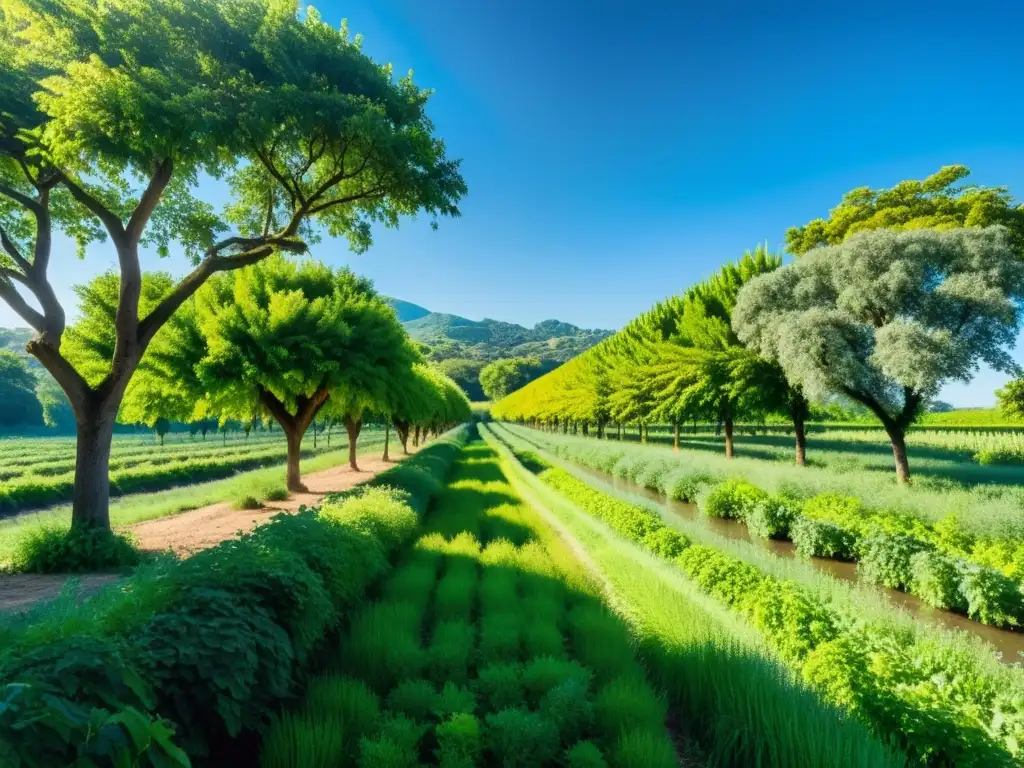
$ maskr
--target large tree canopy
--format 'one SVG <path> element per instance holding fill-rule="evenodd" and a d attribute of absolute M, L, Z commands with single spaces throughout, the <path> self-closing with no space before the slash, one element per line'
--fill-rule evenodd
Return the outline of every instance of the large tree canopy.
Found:
<path fill-rule="evenodd" d="M 858 234 L 838 245 L 813 249 L 792 264 L 752 281 L 741 292 L 732 318 L 738 337 L 763 356 L 779 362 L 790 382 L 802 386 L 811 397 L 839 393 L 865 405 L 881 420 L 892 440 L 899 480 L 910 479 L 903 435 L 945 381 L 970 379 L 982 362 L 1002 372 L 1017 369 L 1009 353 L 1019 328 L 1024 287 L 1024 264 L 1015 252 L 1008 230 L 999 226 L 977 229 L 895 231 L 882 229 Z"/>
<path fill-rule="evenodd" d="M 900 230 L 961 228 L 1003 225 L 1016 249 L 1024 255 L 1024 204 L 1015 204 L 1006 187 L 985 187 L 974 185 L 955 186 L 970 174 L 969 169 L 961 165 L 946 166 L 922 181 L 905 180 L 888 189 L 874 190 L 868 187 L 859 187 L 848 192 L 837 207 L 831 210 L 829 219 L 816 219 L 801 227 L 789 228 L 786 237 L 788 250 L 794 254 L 802 254 L 816 247 L 838 243 L 860 232 L 883 228 Z"/>
<path fill-rule="evenodd" d="M 27 348 L 49 370 L 69 398 L 77 419 L 78 439 L 73 524 L 108 527 L 108 467 L 112 427 L 129 382 L 153 337 L 169 318 L 211 275 L 252 264 L 279 251 L 302 252 L 324 234 L 347 238 L 356 251 L 369 247 L 373 222 L 394 226 L 406 214 L 455 215 L 466 186 L 425 112 L 429 93 L 368 58 L 346 31 L 325 25 L 314 8 L 299 14 L 292 0 L 106 0 L 100 4 L 68 0 L 0 0 L 0 270 L 0 296 L 38 333 Z M 107 241 L 119 267 L 113 345 L 105 370 L 81 371 L 62 351 L 66 317 L 49 280 L 53 233 L 59 229 L 77 241 L 81 251 L 90 242 Z M 175 243 L 193 260 L 196 267 L 151 307 L 144 307 L 140 247 L 151 246 L 163 256 Z M 232 198 L 222 213 L 196 193 L 202 173 L 226 178 Z"/>
<path fill-rule="evenodd" d="M 545 367 L 538 358 L 517 357 L 497 360 L 488 364 L 481 369 L 479 376 L 480 387 L 489 400 L 496 401 L 524 386 L 541 375 L 545 371 Z"/>

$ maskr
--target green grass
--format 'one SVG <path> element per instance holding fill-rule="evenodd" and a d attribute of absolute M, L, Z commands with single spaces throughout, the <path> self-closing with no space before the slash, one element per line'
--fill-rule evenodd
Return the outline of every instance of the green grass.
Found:
<path fill-rule="evenodd" d="M 120 528 L 217 503 L 251 493 L 253 488 L 271 488 L 281 483 L 284 464 L 237 474 L 230 478 L 171 489 L 116 498 L 110 501 L 111 524 L 115 528 Z M 0 571 L 11 566 L 22 536 L 42 527 L 66 527 L 70 524 L 71 508 L 70 503 L 55 507 L 0 520 Z M 347 462 L 348 454 L 346 446 L 303 461 L 302 468 L 304 473 L 319 471 Z M 360 453 L 376 453 L 379 448 L 375 435 L 373 440 L 361 441 Z"/>
<path fill-rule="evenodd" d="M 357 615 L 330 666 L 366 683 L 385 703 L 384 718 L 403 723 L 397 736 L 384 724 L 362 741 L 357 765 L 379 764 L 461 766 L 487 765 L 526 766 L 552 765 L 581 739 L 590 738 L 599 754 L 631 750 L 635 720 L 661 717 L 649 749 L 676 755 L 664 727 L 665 713 L 656 706 L 637 713 L 606 706 L 602 723 L 625 723 L 602 731 L 595 717 L 596 680 L 624 678 L 629 689 L 614 702 L 622 706 L 659 701 L 637 661 L 626 625 L 602 604 L 592 582 L 569 548 L 512 490 L 493 451 L 478 442 L 465 447 L 448 483 L 429 510 L 419 540 L 404 553 L 379 591 L 380 598 Z M 588 668 L 580 654 L 595 660 L 601 669 Z"/>

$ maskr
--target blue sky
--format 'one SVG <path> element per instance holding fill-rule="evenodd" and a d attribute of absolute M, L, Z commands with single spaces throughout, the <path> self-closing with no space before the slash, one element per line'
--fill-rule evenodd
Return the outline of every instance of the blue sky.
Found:
<path fill-rule="evenodd" d="M 858 185 L 886 186 L 905 178 L 921 178 L 947 163 L 966 163 L 977 183 L 1005 185 L 1024 198 L 1024 81 L 1020 76 L 1024 5 L 1016 2 L 906 3 L 605 2 L 601 0 L 522 0 L 514 4 L 465 0 L 334 0 L 316 5 L 331 24 L 347 16 L 351 30 L 365 35 L 365 52 L 403 72 L 412 67 L 420 85 L 437 89 L 429 110 L 453 156 L 461 157 L 470 191 L 458 220 L 444 220 L 436 233 L 423 220 L 378 233 L 369 253 L 353 257 L 342 242 L 320 244 L 314 255 L 373 277 L 382 292 L 440 311 L 530 324 L 552 317 L 589 327 L 617 328 L 660 298 L 678 292 L 761 240 L 780 247 L 787 227 L 826 214 L 846 190 Z M 100 246 L 79 263 L 68 248 L 54 281 L 71 306 L 69 286 L 113 265 L 113 254 Z M 959 405 L 987 405 L 1002 378 L 986 372 L 971 385 L 947 387 L 943 397 Z M 184 270 L 184 261 L 172 257 L 166 264 L 153 258 L 145 267 Z M 22 325 L 4 305 L 0 325 Z"/>

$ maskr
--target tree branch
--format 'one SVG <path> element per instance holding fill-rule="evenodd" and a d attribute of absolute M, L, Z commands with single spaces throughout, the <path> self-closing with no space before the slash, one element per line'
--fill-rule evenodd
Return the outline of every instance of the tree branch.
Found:
<path fill-rule="evenodd" d="M 335 198 L 310 209 L 307 214 L 311 216 L 323 211 L 334 206 L 354 202 L 361 199 L 368 199 L 374 197 L 383 197 L 387 191 L 382 187 L 358 193 L 341 198 Z"/>
<path fill-rule="evenodd" d="M 38 216 L 41 210 L 38 201 L 34 200 L 30 197 L 5 184 L 0 184 L 0 194 L 1 194 L 13 200 L 23 207 L 31 211 L 34 215 Z"/>
<path fill-rule="evenodd" d="M 163 193 L 171 179 L 173 171 L 173 161 L 168 158 L 158 163 L 149 183 L 133 213 L 125 230 L 128 241 L 133 245 L 139 242 L 147 224 L 160 200 Z"/>
<path fill-rule="evenodd" d="M 84 379 L 72 365 L 63 357 L 58 349 L 42 339 L 32 339 L 27 346 L 27 350 L 36 357 L 51 374 L 68 397 L 77 415 L 81 413 L 82 407 L 93 391 Z"/>
<path fill-rule="evenodd" d="M 259 400 L 284 429 L 295 429 L 296 425 L 296 420 L 287 410 L 281 401 L 267 389 L 259 387 Z"/>
<path fill-rule="evenodd" d="M 126 232 L 120 217 L 66 175 L 61 174 L 60 180 L 68 189 L 72 195 L 77 201 L 100 219 L 116 244 L 120 246 L 126 239 Z"/>
<path fill-rule="evenodd" d="M 10 278 L 16 275 L 12 270 L 4 270 L 0 275 L 0 297 L 26 322 L 39 333 L 43 333 L 46 327 L 46 321 L 43 315 L 30 306 L 13 285 Z M 22 276 L 18 276 L 19 281 L 29 287 Z"/>
<path fill-rule="evenodd" d="M 5 229 L 0 225 L 0 244 L 19 268 L 26 274 L 32 269 L 31 265 L 23 256 L 15 243 L 9 237 Z"/>

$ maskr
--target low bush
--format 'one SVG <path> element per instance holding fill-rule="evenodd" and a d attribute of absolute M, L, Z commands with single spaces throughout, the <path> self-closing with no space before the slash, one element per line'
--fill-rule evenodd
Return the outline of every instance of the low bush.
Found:
<path fill-rule="evenodd" d="M 681 469 L 677 469 L 666 474 L 663 479 L 663 493 L 671 499 L 694 503 L 706 489 L 721 482 L 721 477 L 710 473 L 689 471 Z"/>
<path fill-rule="evenodd" d="M 509 708 L 485 717 L 484 744 L 492 765 L 500 765 L 504 768 L 531 768 L 549 763 L 555 759 L 559 752 L 559 738 L 555 725 L 538 714 L 522 708 Z"/>
<path fill-rule="evenodd" d="M 678 555 L 691 544 L 690 538 L 668 527 L 662 527 L 645 535 L 641 542 L 644 546 L 655 554 L 667 559 L 672 559 Z"/>
<path fill-rule="evenodd" d="M 529 705 L 536 708 L 544 695 L 557 686 L 568 680 L 575 680 L 583 686 L 584 691 L 588 691 L 593 676 L 592 672 L 573 660 L 567 660 L 550 657 L 539 657 L 526 664 L 521 675 L 522 683 Z"/>
<path fill-rule="evenodd" d="M 963 563 L 960 567 L 961 575 L 960 592 L 966 602 L 968 616 L 984 623 L 1000 627 L 1018 627 L 1024 625 L 1024 596 L 1018 583 L 992 568 L 971 563 Z"/>
<path fill-rule="evenodd" d="M 48 526 L 28 527 L 17 545 L 11 568 L 18 572 L 43 574 L 50 573 L 75 573 L 125 568 L 137 565 L 142 560 L 135 541 L 130 535 L 116 533 L 100 528 L 91 528 Z"/>
<path fill-rule="evenodd" d="M 260 768 L 308 768 L 312 766 L 325 766 L 340 765 L 344 763 L 347 748 L 358 745 L 349 745 L 344 742 L 341 731 L 330 721 L 323 718 L 311 717 L 304 713 L 294 713 L 285 711 L 274 719 L 261 744 Z"/>
<path fill-rule="evenodd" d="M 261 509 L 263 505 L 261 501 L 257 496 L 250 492 L 243 492 L 233 498 L 231 502 L 232 508 L 238 511 Z"/>
<path fill-rule="evenodd" d="M 477 708 L 476 695 L 469 687 L 458 686 L 450 682 L 446 682 L 437 698 L 434 714 L 440 720 L 462 713 L 473 714 Z"/>
<path fill-rule="evenodd" d="M 464 684 L 468 681 L 469 665 L 474 646 L 476 633 L 474 626 L 466 621 L 458 619 L 441 622 L 435 627 L 432 639 L 427 651 L 427 661 L 426 672 L 439 684 L 447 680 L 457 684 Z"/>
<path fill-rule="evenodd" d="M 679 759 L 671 742 L 663 731 L 659 732 L 641 728 L 623 733 L 619 736 L 613 751 L 614 764 L 623 768 L 673 768 L 679 765 Z"/>
<path fill-rule="evenodd" d="M 288 499 L 290 495 L 288 490 L 283 484 L 265 489 L 261 494 L 264 501 L 277 502 L 289 500 Z"/>
<path fill-rule="evenodd" d="M 400 682 L 388 695 L 386 703 L 388 710 L 405 715 L 416 721 L 422 722 L 432 716 L 437 708 L 438 700 L 438 694 L 432 683 L 424 679 L 408 679 Z"/>
<path fill-rule="evenodd" d="M 555 725 L 562 745 L 568 745 L 591 734 L 594 726 L 594 708 L 589 689 L 589 681 L 578 677 L 569 677 L 546 691 L 540 700 L 538 710 L 543 717 Z"/>
<path fill-rule="evenodd" d="M 437 754 L 439 768 L 474 768 L 478 763 L 482 748 L 481 728 L 478 719 L 471 714 L 459 713 L 438 725 L 435 731 L 438 747 Z"/>
<path fill-rule="evenodd" d="M 664 699 L 655 694 L 643 677 L 630 675 L 615 679 L 600 688 L 596 695 L 594 705 L 598 732 L 608 734 L 636 730 L 645 730 L 664 733 L 667 705 Z"/>
<path fill-rule="evenodd" d="M 485 666 L 480 669 L 475 683 L 477 691 L 487 712 L 498 712 L 506 709 L 523 705 L 525 701 L 525 693 L 521 676 L 523 668 L 517 663 L 498 663 Z"/>
<path fill-rule="evenodd" d="M 592 741 L 580 741 L 567 750 L 565 757 L 565 765 L 569 768 L 607 768 L 607 764 L 599 748 Z"/>
<path fill-rule="evenodd" d="M 748 513 L 753 510 L 756 505 L 765 500 L 768 496 L 766 492 L 744 480 L 738 479 L 728 479 L 715 486 L 703 495 L 698 503 L 699 508 L 706 516 L 733 519 L 745 519 Z"/>
<path fill-rule="evenodd" d="M 837 636 L 836 616 L 830 610 L 811 598 L 798 586 L 790 582 L 766 581 L 751 602 L 751 619 L 783 658 L 791 662 L 800 662 L 815 648 Z"/>
<path fill-rule="evenodd" d="M 967 611 L 967 604 L 960 590 L 961 574 L 956 560 L 932 550 L 924 550 L 914 553 L 910 560 L 910 571 L 911 577 L 909 591 L 923 600 L 927 605 L 944 610 Z"/>
<path fill-rule="evenodd" d="M 772 539 L 789 539 L 789 530 L 798 513 L 798 509 L 796 505 L 791 499 L 777 496 L 768 496 L 755 503 L 751 509 L 747 512 L 745 517 L 749 532 L 755 536 Z"/>
<path fill-rule="evenodd" d="M 859 557 L 858 571 L 862 578 L 870 583 L 894 589 L 900 589 L 910 586 L 912 582 L 911 560 L 914 555 L 928 549 L 928 545 L 918 539 L 906 535 L 875 532 L 864 538 L 859 544 Z"/>
<path fill-rule="evenodd" d="M 856 538 L 852 533 L 836 524 L 806 517 L 797 517 L 790 526 L 790 536 L 798 552 L 805 557 L 822 557 L 850 561 L 855 558 Z"/>

